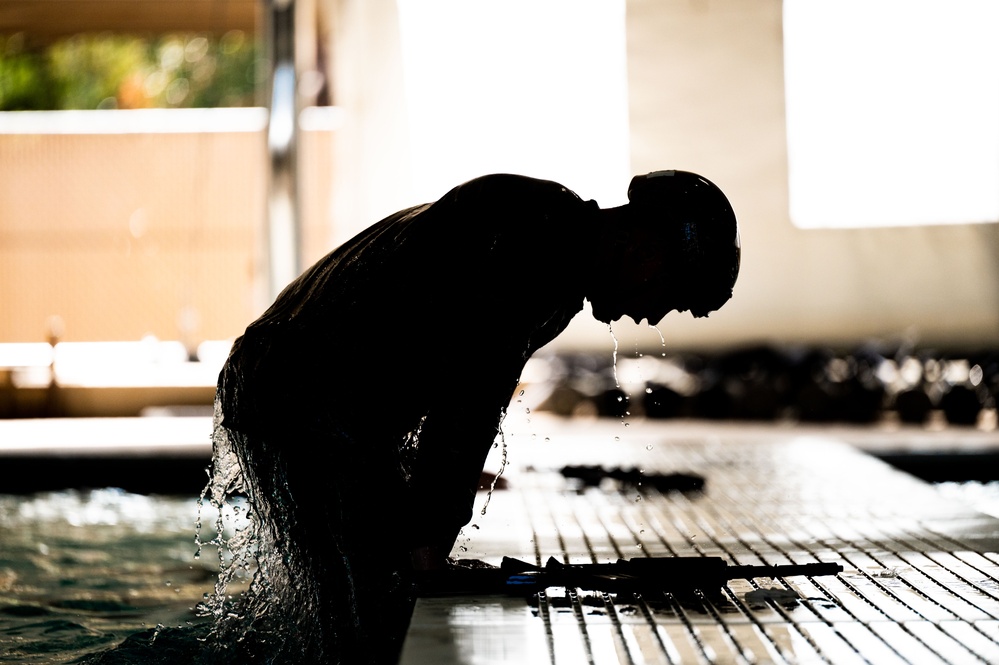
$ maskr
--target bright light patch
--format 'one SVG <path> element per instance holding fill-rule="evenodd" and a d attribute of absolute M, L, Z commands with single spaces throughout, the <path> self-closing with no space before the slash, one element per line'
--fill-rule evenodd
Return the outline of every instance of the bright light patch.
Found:
<path fill-rule="evenodd" d="M 626 202 L 629 162 L 624 0 L 398 0 L 415 193 L 419 200 L 436 198 L 456 184 L 479 175 L 496 172 L 511 172 L 556 180 L 603 205 Z"/>
<path fill-rule="evenodd" d="M 784 0 L 784 50 L 789 172 L 790 214 L 794 225 L 805 228 L 854 227 L 999 222 L 999 38 L 999 3 L 989 0 Z"/>

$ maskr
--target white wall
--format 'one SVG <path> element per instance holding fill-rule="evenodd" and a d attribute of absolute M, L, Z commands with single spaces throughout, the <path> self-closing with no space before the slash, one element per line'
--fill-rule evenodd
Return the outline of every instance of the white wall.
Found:
<path fill-rule="evenodd" d="M 672 313 L 658 326 L 669 348 L 714 347 L 766 341 L 785 341 L 850 345 L 872 338 L 895 340 L 904 337 L 923 346 L 971 346 L 995 344 L 999 337 L 999 225 L 987 225 L 855 230 L 799 230 L 790 225 L 787 207 L 787 163 L 784 117 L 781 8 L 780 0 L 627 0 L 627 48 L 632 172 L 640 173 L 663 168 L 680 168 L 705 174 L 727 193 L 742 223 L 743 269 L 732 302 L 703 321 Z M 341 91 L 340 103 L 348 102 L 352 95 L 367 100 L 388 96 L 384 71 L 394 46 L 383 48 L 367 41 L 367 59 L 353 60 L 341 55 L 337 72 L 371 62 L 381 71 L 375 78 L 354 75 L 352 87 Z M 582 314 L 555 344 L 559 348 L 609 348 L 611 342 L 607 327 Z M 653 348 L 661 344 L 657 332 L 621 323 L 613 327 L 622 349 Z M 391 149 L 379 148 L 383 163 L 364 150 L 365 174 L 392 173 L 399 168 L 393 153 L 407 149 L 402 141 Z M 394 0 L 339 0 L 342 15 L 356 14 L 356 6 L 381 6 L 391 21 Z M 387 194 L 367 207 L 391 203 L 391 182 L 382 181 L 380 190 Z M 386 113 L 386 108 L 357 107 L 355 113 Z M 350 170 L 350 155 L 345 152 L 340 174 Z M 388 124 L 396 138 L 402 123 L 397 119 Z"/>
<path fill-rule="evenodd" d="M 705 173 L 727 192 L 742 222 L 743 267 L 733 300 L 704 324 L 683 319 L 662 325 L 677 342 L 771 339 L 848 343 L 871 337 L 894 338 L 906 333 L 925 344 L 993 344 L 999 340 L 999 228 L 995 225 L 828 231 L 795 229 L 789 221 L 787 210 L 787 169 L 784 119 L 781 3 L 777 0 L 630 0 L 628 21 L 633 169 L 638 172 L 671 165 Z"/>

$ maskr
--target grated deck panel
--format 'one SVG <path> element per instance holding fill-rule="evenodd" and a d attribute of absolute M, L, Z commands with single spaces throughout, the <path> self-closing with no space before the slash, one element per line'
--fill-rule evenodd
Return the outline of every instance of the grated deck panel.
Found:
<path fill-rule="evenodd" d="M 624 437 L 619 429 L 587 428 L 562 431 L 556 426 L 545 442 L 509 435 L 508 490 L 494 492 L 484 517 L 477 512 L 454 554 L 497 562 L 503 554 L 541 563 L 551 556 L 567 563 L 589 563 L 644 556 L 722 556 L 734 564 L 838 562 L 846 569 L 837 576 L 733 580 L 716 596 L 677 597 L 662 593 L 629 598 L 556 587 L 534 600 L 500 596 L 419 599 L 401 659 L 404 665 L 462 663 L 594 663 L 999 663 L 999 520 L 944 497 L 933 488 L 841 442 L 785 432 L 744 437 L 731 428 L 717 435 L 682 436 L 665 427 L 635 427 Z M 598 488 L 579 488 L 556 471 L 566 463 L 643 469 L 647 473 L 692 472 L 706 477 L 706 488 L 699 494 L 661 493 L 650 487 L 629 487 L 606 481 Z"/>

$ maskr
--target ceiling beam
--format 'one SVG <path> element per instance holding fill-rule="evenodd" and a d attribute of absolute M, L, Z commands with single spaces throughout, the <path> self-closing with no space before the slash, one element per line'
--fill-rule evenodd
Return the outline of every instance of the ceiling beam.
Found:
<path fill-rule="evenodd" d="M 255 33 L 261 21 L 262 2 L 258 0 L 4 0 L 0 5 L 0 34 L 24 33 L 29 43 L 45 43 L 74 34 L 108 31 L 133 34 L 160 34 L 172 32 L 212 32 L 219 33 L 234 29 Z"/>

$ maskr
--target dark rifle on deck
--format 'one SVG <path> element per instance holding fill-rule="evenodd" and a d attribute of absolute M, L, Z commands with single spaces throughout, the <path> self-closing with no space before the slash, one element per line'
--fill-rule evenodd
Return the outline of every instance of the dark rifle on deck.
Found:
<path fill-rule="evenodd" d="M 484 594 L 532 595 L 551 587 L 574 588 L 611 593 L 647 593 L 651 592 L 688 593 L 696 590 L 709 591 L 720 589 L 727 581 L 735 579 L 771 578 L 801 575 L 810 577 L 836 574 L 843 571 L 843 567 L 835 563 L 814 563 L 795 565 L 730 565 L 721 557 L 652 557 L 621 559 L 614 563 L 564 564 L 551 557 L 543 568 L 511 557 L 504 557 L 500 567 L 468 567 L 456 566 L 443 570 L 422 572 L 417 577 L 417 594 L 423 597 Z"/>

